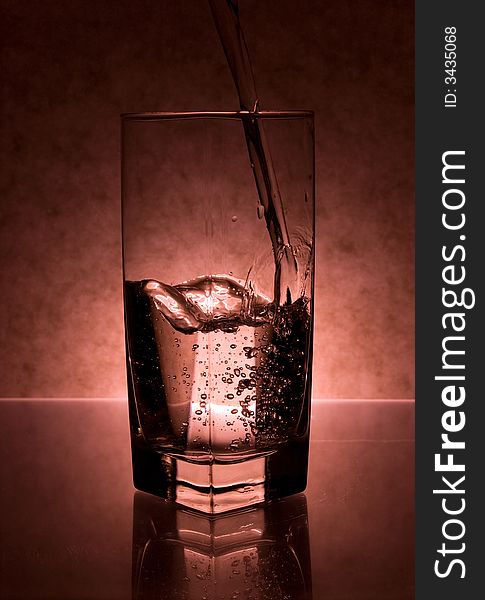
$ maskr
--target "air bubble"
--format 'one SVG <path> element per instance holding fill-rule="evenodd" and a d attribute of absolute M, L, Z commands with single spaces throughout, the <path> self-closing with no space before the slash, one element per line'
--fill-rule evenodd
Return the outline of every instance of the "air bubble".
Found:
<path fill-rule="evenodd" d="M 248 358 L 252 358 L 256 356 L 258 352 L 258 348 L 254 348 L 246 346 L 243 349 L 246 354 L 247 359 Z"/>

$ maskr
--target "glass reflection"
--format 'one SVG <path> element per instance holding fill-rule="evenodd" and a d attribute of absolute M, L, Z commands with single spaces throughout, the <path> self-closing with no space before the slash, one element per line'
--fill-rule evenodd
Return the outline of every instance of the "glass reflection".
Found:
<path fill-rule="evenodd" d="M 133 561 L 132 583 L 133 587 L 133 600 L 312 600 L 310 555 L 306 498 L 301 494 L 256 508 L 213 517 L 209 517 L 179 507 L 174 504 L 137 491 L 134 497 Z"/>

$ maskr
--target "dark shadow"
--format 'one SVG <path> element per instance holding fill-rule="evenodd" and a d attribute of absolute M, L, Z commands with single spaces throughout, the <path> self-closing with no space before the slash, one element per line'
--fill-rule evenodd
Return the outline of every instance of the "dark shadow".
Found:
<path fill-rule="evenodd" d="M 310 554 L 306 497 L 301 494 L 254 508 L 210 517 L 179 507 L 174 504 L 141 492 L 134 494 L 132 586 L 134 600 L 312 600 Z"/>

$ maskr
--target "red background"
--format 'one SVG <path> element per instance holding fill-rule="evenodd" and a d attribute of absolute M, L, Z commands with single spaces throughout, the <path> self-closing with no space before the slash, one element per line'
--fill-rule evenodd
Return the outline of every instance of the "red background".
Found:
<path fill-rule="evenodd" d="M 2 267 L 0 396 L 121 396 L 125 394 L 120 242 L 120 112 L 152 110 L 231 110 L 237 108 L 237 96 L 205 1 L 48 0 L 36 1 L 1 0 L 2 73 L 3 77 L 1 138 L 2 198 L 0 221 Z M 414 289 L 413 258 L 414 56 L 413 3 L 409 1 L 240 0 L 241 14 L 263 109 L 313 108 L 316 112 L 317 264 L 314 396 L 332 398 L 409 398 L 414 396 Z"/>

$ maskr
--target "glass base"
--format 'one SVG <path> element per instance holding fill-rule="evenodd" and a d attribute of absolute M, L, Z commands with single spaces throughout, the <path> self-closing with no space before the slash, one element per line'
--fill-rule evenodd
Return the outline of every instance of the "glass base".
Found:
<path fill-rule="evenodd" d="M 249 458 L 237 463 L 217 462 L 208 463 L 190 462 L 178 456 L 156 452 L 151 448 L 133 443 L 132 448 L 134 488 L 174 502 L 191 509 L 207 514 L 217 514 L 252 506 L 271 500 L 288 496 L 305 491 L 306 485 L 308 450 L 308 436 L 299 441 L 285 445 L 270 453 Z"/>
<path fill-rule="evenodd" d="M 173 457 L 162 457 L 162 460 L 169 460 L 175 475 L 175 502 L 193 509 L 208 513 L 216 514 L 264 502 L 265 498 L 265 485 L 266 455 L 237 463 L 223 464 L 218 463 L 206 464 L 193 463 Z"/>

